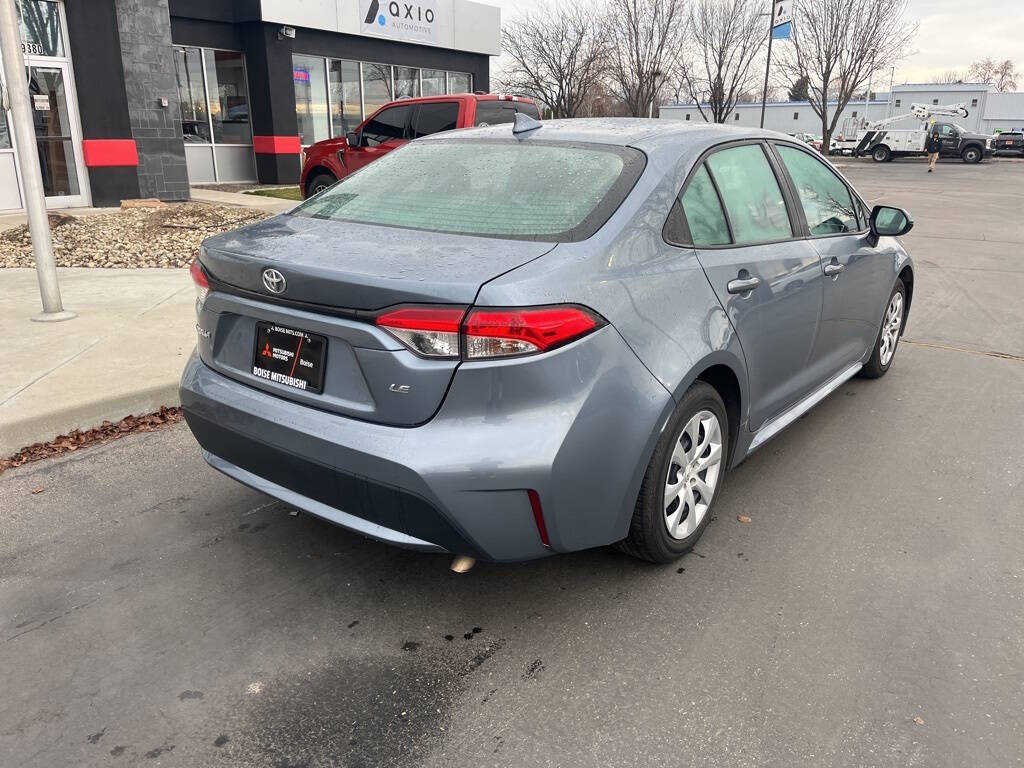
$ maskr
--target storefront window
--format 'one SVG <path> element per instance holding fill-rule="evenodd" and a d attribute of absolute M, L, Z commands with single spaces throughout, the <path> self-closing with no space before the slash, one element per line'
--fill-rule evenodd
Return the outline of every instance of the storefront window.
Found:
<path fill-rule="evenodd" d="M 453 94 L 464 93 L 468 93 L 472 92 L 472 76 L 466 73 L 448 72 L 448 92 Z"/>
<path fill-rule="evenodd" d="M 328 63 L 328 75 L 331 111 L 331 127 L 333 136 L 343 136 L 357 127 L 362 120 L 360 75 L 358 62 L 331 59 Z"/>
<path fill-rule="evenodd" d="M 243 55 L 237 52 L 206 49 L 203 52 L 205 61 L 211 118 L 213 127 L 214 143 L 223 144 L 252 144 L 244 59 Z"/>
<path fill-rule="evenodd" d="M 309 145 L 329 137 L 329 132 L 325 64 L 324 58 L 294 54 L 293 59 L 293 77 L 298 128 L 302 145 Z"/>
<path fill-rule="evenodd" d="M 380 107 L 394 99 L 390 65 L 363 63 L 363 92 L 365 113 L 368 117 Z"/>
<path fill-rule="evenodd" d="M 415 68 L 403 67 L 394 67 L 395 93 L 395 98 L 414 97 L 419 97 L 420 93 L 419 70 Z"/>
<path fill-rule="evenodd" d="M 8 126 L 6 116 L 6 112 L 0 110 L 0 149 L 11 149 L 12 145 Z"/>
<path fill-rule="evenodd" d="M 58 3 L 52 0 L 20 0 L 17 4 L 23 54 L 29 55 L 61 56 L 65 55 L 61 32 Z"/>
<path fill-rule="evenodd" d="M 426 96 L 445 95 L 447 92 L 446 79 L 446 72 L 442 70 L 422 69 L 422 95 Z"/>
<path fill-rule="evenodd" d="M 201 50 L 197 48 L 184 48 L 176 47 L 174 51 L 175 71 L 181 112 L 183 137 L 186 143 L 209 143 L 211 138 L 203 83 Z"/>

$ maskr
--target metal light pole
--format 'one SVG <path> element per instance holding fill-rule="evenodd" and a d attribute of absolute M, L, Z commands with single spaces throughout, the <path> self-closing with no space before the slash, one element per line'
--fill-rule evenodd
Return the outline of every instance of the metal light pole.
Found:
<path fill-rule="evenodd" d="M 767 58 L 760 118 L 760 128 L 764 129 L 764 124 L 769 77 L 774 27 L 774 0 L 772 0 L 770 13 L 765 14 L 769 17 Z"/>
<path fill-rule="evenodd" d="M 17 143 L 18 157 L 22 175 L 24 200 L 33 247 L 43 312 L 30 318 L 35 321 L 52 322 L 75 318 L 75 313 L 63 309 L 58 283 L 50 230 L 45 204 L 45 198 L 31 110 L 16 10 L 14 0 L 0 0 L 0 45 L 14 131 Z"/>

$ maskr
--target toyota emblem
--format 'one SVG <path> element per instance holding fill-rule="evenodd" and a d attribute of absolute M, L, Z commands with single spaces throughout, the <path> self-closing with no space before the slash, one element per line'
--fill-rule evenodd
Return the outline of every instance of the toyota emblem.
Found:
<path fill-rule="evenodd" d="M 286 280 L 283 274 L 279 271 L 272 268 L 268 268 L 263 271 L 262 276 L 262 280 L 265 287 L 270 293 L 277 294 L 282 294 L 286 288 Z"/>

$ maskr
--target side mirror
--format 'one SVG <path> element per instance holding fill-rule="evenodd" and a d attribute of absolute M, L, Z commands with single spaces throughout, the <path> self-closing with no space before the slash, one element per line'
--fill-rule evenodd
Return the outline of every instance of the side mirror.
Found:
<path fill-rule="evenodd" d="M 360 146 L 360 134 L 355 131 L 351 131 L 346 133 L 346 140 L 349 147 L 355 148 Z"/>
<path fill-rule="evenodd" d="M 877 205 L 873 209 L 870 216 L 870 226 L 872 245 L 876 245 L 880 237 L 894 237 L 906 234 L 913 228 L 914 223 L 909 213 L 903 209 L 891 206 Z"/>

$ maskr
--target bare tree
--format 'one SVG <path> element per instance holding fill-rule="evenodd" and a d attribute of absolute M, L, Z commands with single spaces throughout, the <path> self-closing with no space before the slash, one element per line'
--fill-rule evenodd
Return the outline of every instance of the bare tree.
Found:
<path fill-rule="evenodd" d="M 569 0 L 554 6 L 541 4 L 533 11 L 527 11 L 502 26 L 502 48 L 511 61 L 510 66 L 495 79 L 502 88 L 534 97 L 547 106 L 554 118 L 576 117 L 592 97 L 591 93 L 598 86 L 604 69 L 607 46 L 600 34 L 595 12 L 577 0 Z"/>
<path fill-rule="evenodd" d="M 963 82 L 965 78 L 964 72 L 952 69 L 949 69 L 932 78 L 932 82 L 938 84 L 950 84 Z"/>
<path fill-rule="evenodd" d="M 986 58 L 973 63 L 968 71 L 968 77 L 980 82 L 993 83 L 999 92 L 1015 91 L 1017 87 L 1016 80 L 1019 74 L 1014 63 L 1010 60 L 996 61 L 990 58 Z"/>
<path fill-rule="evenodd" d="M 761 0 L 696 0 L 691 3 L 688 19 L 692 53 L 682 70 L 688 93 L 707 122 L 724 123 L 743 94 L 756 89 L 755 76 L 750 69 L 767 38 L 767 25 L 760 17 L 762 6 Z"/>
<path fill-rule="evenodd" d="M 905 56 L 917 27 L 904 19 L 908 0 L 808 0 L 793 7 L 793 43 L 779 56 L 780 64 L 792 78 L 807 77 L 809 102 L 816 115 L 821 119 L 823 142 L 827 146 L 844 109 L 857 91 L 864 91 L 872 75 L 887 69 Z"/>
<path fill-rule="evenodd" d="M 683 0 L 608 0 L 604 20 L 605 36 L 610 45 L 608 74 L 610 83 L 631 116 L 646 116 L 653 111 L 654 101 L 665 89 L 677 64 L 685 34 L 686 21 Z"/>

